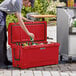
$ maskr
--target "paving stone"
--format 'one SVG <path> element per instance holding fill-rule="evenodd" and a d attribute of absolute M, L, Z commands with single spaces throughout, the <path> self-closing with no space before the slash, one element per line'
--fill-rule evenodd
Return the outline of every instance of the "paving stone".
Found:
<path fill-rule="evenodd" d="M 12 76 L 20 76 L 20 70 L 12 70 Z"/>
<path fill-rule="evenodd" d="M 33 71 L 27 70 L 23 70 L 25 71 L 21 71 L 21 76 L 33 76 Z"/>
<path fill-rule="evenodd" d="M 12 74 L 11 70 L 4 70 L 4 75 L 2 76 L 12 76 Z"/>

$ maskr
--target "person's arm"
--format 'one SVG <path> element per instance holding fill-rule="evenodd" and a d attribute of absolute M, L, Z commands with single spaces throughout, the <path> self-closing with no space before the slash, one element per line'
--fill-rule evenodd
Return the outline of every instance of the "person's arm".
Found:
<path fill-rule="evenodd" d="M 33 22 L 33 20 L 29 20 L 29 19 L 22 16 L 22 19 L 28 22 Z M 15 15 L 16 17 L 16 14 Z"/>
<path fill-rule="evenodd" d="M 34 34 L 29 32 L 24 23 L 22 19 L 22 17 L 20 13 L 15 13 L 15 14 L 18 19 L 19 24 L 26 33 L 34 39 Z"/>
<path fill-rule="evenodd" d="M 33 22 L 33 21 L 28 19 L 24 17 L 22 17 L 22 19 L 29 22 Z"/>

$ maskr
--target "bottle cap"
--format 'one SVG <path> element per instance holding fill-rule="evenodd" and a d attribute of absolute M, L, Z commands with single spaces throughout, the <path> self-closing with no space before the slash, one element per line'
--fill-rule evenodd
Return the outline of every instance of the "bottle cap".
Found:
<path fill-rule="evenodd" d="M 32 37 L 30 37 L 30 41 L 34 41 Z"/>

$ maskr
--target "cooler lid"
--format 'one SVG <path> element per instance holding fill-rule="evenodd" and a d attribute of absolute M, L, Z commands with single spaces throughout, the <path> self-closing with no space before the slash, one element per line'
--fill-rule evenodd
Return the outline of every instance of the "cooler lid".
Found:
<path fill-rule="evenodd" d="M 23 32 L 25 31 L 21 28 L 21 25 L 20 27 L 18 23 L 10 23 L 8 27 L 8 44 L 10 45 L 14 43 L 25 42 L 27 41 L 30 42 L 30 37 L 25 33 L 27 32 Z M 39 21 L 37 22 L 25 22 L 25 24 L 28 29 L 31 33 L 34 33 L 35 37 L 34 42 L 43 42 L 47 40 L 47 22 L 45 21 L 40 21 L 42 22 Z"/>

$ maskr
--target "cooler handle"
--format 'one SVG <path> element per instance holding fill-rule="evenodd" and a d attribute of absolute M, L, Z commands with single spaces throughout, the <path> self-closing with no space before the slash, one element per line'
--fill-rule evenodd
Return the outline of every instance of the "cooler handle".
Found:
<path fill-rule="evenodd" d="M 19 58 L 16 58 L 15 55 L 15 48 L 13 48 L 14 54 L 14 58 L 16 61 L 20 61 L 20 48 L 19 51 Z"/>

